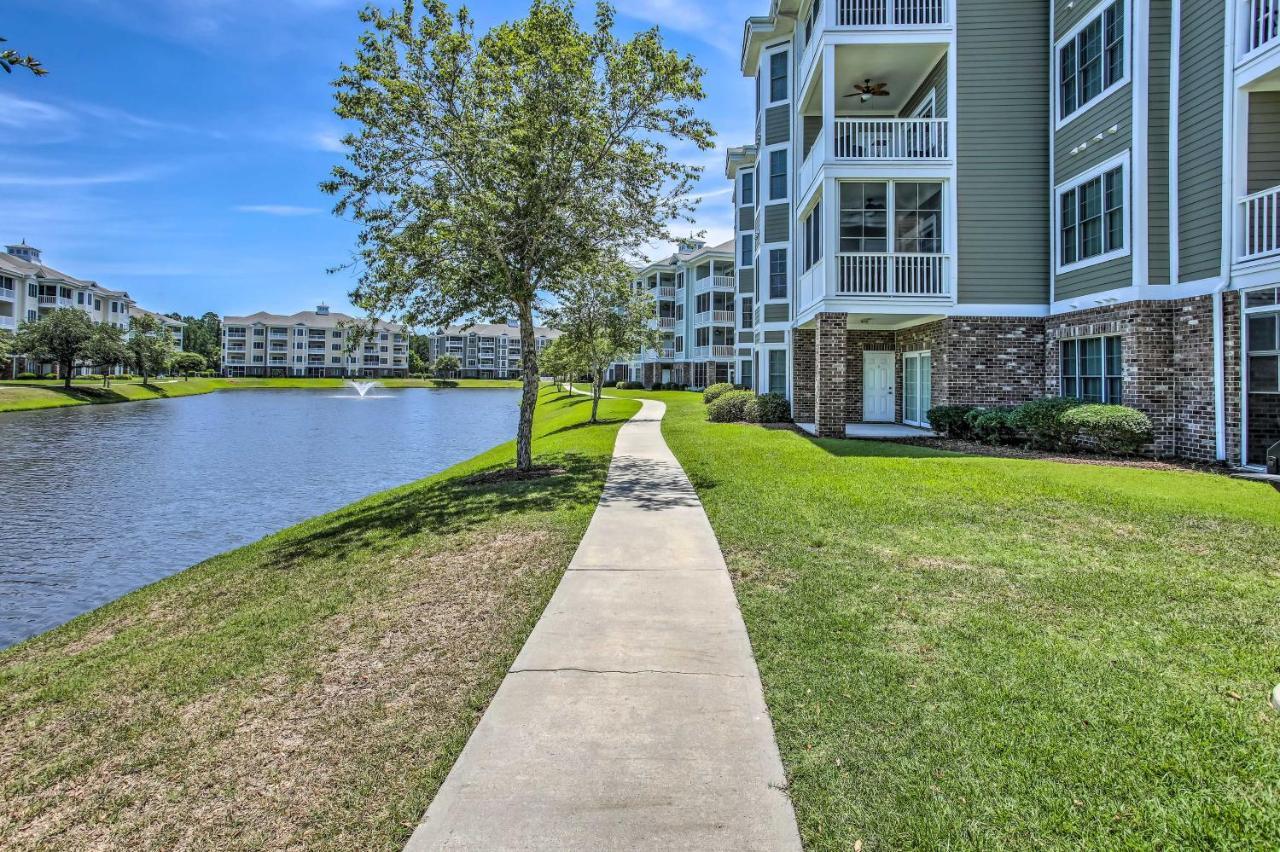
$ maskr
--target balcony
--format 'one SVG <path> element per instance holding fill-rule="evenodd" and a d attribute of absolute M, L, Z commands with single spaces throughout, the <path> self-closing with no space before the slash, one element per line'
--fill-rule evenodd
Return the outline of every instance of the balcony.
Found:
<path fill-rule="evenodd" d="M 50 307 L 58 305 L 59 300 L 56 296 L 41 294 L 38 297 L 38 304 L 42 307 Z"/>
<path fill-rule="evenodd" d="M 841 253 L 836 255 L 837 265 L 836 295 L 917 298 L 946 297 L 950 296 L 949 256 L 938 254 Z"/>
<path fill-rule="evenodd" d="M 1280 0 L 1244 0 L 1244 6 L 1241 17 L 1242 30 L 1239 45 L 1239 56 L 1242 61 L 1249 59 L 1280 42 Z"/>
<path fill-rule="evenodd" d="M 655 319 L 655 327 L 664 330 L 674 330 L 676 323 L 675 317 L 659 317 Z"/>
<path fill-rule="evenodd" d="M 846 28 L 927 27 L 938 27 L 948 23 L 947 0 L 836 0 L 836 26 Z"/>
<path fill-rule="evenodd" d="M 731 275 L 711 275 L 695 281 L 695 293 L 701 293 L 714 291 L 727 292 L 734 292 L 735 287 L 734 282 L 734 277 Z"/>
<path fill-rule="evenodd" d="M 16 319 L 12 316 L 0 316 L 0 328 L 11 330 L 16 330 Z"/>
<path fill-rule="evenodd" d="M 0 287 L 0 300 L 13 301 L 15 300 L 15 290 L 12 288 L 4 287 Z"/>
<path fill-rule="evenodd" d="M 736 313 L 732 310 L 713 310 L 696 313 L 694 317 L 694 326 L 713 325 L 734 325 L 736 321 Z"/>
<path fill-rule="evenodd" d="M 655 292 L 656 298 L 661 299 L 672 300 L 676 298 L 676 288 L 673 286 L 658 286 Z"/>
<path fill-rule="evenodd" d="M 735 354 L 735 347 L 731 345 L 716 344 L 718 345 L 700 346 L 695 346 L 692 350 L 692 356 L 694 360 L 725 360 L 734 358 Z"/>
<path fill-rule="evenodd" d="M 834 147 L 833 158 L 838 161 L 879 161 L 942 162 L 948 160 L 948 118 L 876 118 L 862 119 L 837 117 L 834 121 Z M 814 146 L 820 156 L 822 152 Z"/>
<path fill-rule="evenodd" d="M 1246 196 L 1240 202 L 1242 221 L 1242 240 L 1239 252 L 1239 261 L 1247 262 L 1260 259 L 1280 253 L 1280 186 Z"/>

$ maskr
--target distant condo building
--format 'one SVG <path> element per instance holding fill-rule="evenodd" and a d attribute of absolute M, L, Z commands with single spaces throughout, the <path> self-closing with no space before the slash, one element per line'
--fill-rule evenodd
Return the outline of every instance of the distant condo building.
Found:
<path fill-rule="evenodd" d="M 132 317 L 149 313 L 161 320 L 170 331 L 178 349 L 182 349 L 185 325 L 180 321 L 143 309 L 124 291 L 109 289 L 91 280 L 80 279 L 43 264 L 40 249 L 23 243 L 8 245 L 0 256 L 0 331 L 15 332 L 23 322 L 34 322 L 58 308 L 74 308 L 84 311 L 95 323 L 105 323 L 127 331 Z M 34 370 L 41 365 L 20 355 L 14 359 L 13 371 Z M 91 366 L 76 368 L 79 373 L 91 371 Z"/>
<path fill-rule="evenodd" d="M 370 333 L 358 341 L 354 335 L 361 320 L 320 305 L 315 310 L 283 315 L 260 312 L 246 316 L 223 316 L 222 321 L 222 373 L 231 377 L 406 377 L 408 372 L 408 335 L 401 324 L 375 322 Z"/>
<path fill-rule="evenodd" d="M 506 324 L 476 324 L 468 326 L 452 325 L 441 330 L 430 336 L 430 355 L 433 362 L 444 354 L 457 358 L 461 367 L 459 375 L 466 378 L 519 378 L 521 369 L 521 344 L 518 326 Z M 558 330 L 542 327 L 535 327 L 535 351 L 539 353 L 561 334 Z"/>

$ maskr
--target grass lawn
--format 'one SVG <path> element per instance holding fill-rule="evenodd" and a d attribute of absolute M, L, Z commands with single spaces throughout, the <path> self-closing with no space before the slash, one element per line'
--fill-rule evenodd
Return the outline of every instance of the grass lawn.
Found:
<path fill-rule="evenodd" d="M 664 433 L 702 498 L 728 560 L 758 660 L 804 840 L 809 849 L 953 848 L 1274 848 L 1280 835 L 1280 717 L 1266 698 L 1280 679 L 1280 495 L 1264 487 L 1215 475 L 957 455 L 884 443 L 813 440 L 790 431 L 706 423 L 700 398 L 692 393 L 610 392 L 668 401 Z"/>
<path fill-rule="evenodd" d="M 543 390 L 536 422 L 535 461 L 565 469 L 553 477 L 501 484 L 465 485 L 462 477 L 511 462 L 514 447 L 507 444 L 431 478 L 381 494 L 192 567 L 0 654 L 0 846 L 6 849 L 169 848 L 401 849 L 550 596 L 596 507 L 619 424 L 639 408 L 633 401 L 604 402 L 605 425 L 588 426 L 589 400 Z"/>
<path fill-rule="evenodd" d="M 151 385 L 143 385 L 140 380 L 112 382 L 110 388 L 103 388 L 100 380 L 84 381 L 75 379 L 71 390 L 64 389 L 60 381 L 0 381 L 0 413 L 89 404 L 112 403 L 203 394 L 219 390 L 276 388 L 331 389 L 344 386 L 345 379 L 273 378 L 173 378 L 152 380 Z M 385 379 L 378 382 L 389 388 L 521 388 L 521 382 L 513 380 L 462 379 Z"/>

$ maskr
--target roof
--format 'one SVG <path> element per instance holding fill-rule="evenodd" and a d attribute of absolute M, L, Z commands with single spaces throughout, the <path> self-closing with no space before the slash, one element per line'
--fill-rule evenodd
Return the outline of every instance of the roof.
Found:
<path fill-rule="evenodd" d="M 711 256 L 719 255 L 724 257 L 719 259 L 733 259 L 735 255 L 735 239 L 730 239 L 722 243 L 714 246 L 702 246 L 692 251 L 683 253 L 678 251 L 673 254 L 655 261 L 637 272 L 638 277 L 646 275 L 651 272 L 673 268 L 678 265 L 694 263 L 705 258 L 716 259 Z"/>
<path fill-rule="evenodd" d="M 330 311 L 324 314 L 312 310 L 299 312 L 289 315 L 283 315 L 264 312 L 259 312 L 245 316 L 223 316 L 221 320 L 223 324 L 240 325 L 252 325 L 256 324 L 285 326 L 292 325 L 301 325 L 332 328 L 342 325 L 355 325 L 367 321 L 343 313 Z M 375 326 L 397 332 L 404 332 L 404 326 L 398 323 L 374 320 Z"/>
<path fill-rule="evenodd" d="M 757 147 L 753 145 L 745 145 L 743 146 L 731 147 L 727 149 L 726 156 L 725 174 L 727 179 L 732 180 L 736 178 L 738 169 L 756 164 L 757 155 Z"/>
<path fill-rule="evenodd" d="M 482 337 L 519 336 L 519 327 L 505 324 L 495 324 L 477 323 L 470 325 L 451 325 L 437 331 L 434 335 L 451 335 L 455 336 L 473 334 Z M 546 337 L 555 338 L 560 336 L 561 332 L 552 328 L 540 326 L 535 326 L 534 331 L 536 337 Z"/>
<path fill-rule="evenodd" d="M 6 252 L 0 252 L 0 269 L 18 276 L 40 278 L 50 282 L 58 282 L 92 290 L 105 296 L 129 298 L 128 292 L 109 289 L 91 280 L 77 278 L 69 274 L 43 264 L 33 263 L 21 259 Z"/>
<path fill-rule="evenodd" d="M 133 305 L 129 310 L 130 316 L 147 315 L 154 317 L 170 327 L 176 326 L 185 328 L 185 323 L 168 316 Z"/>

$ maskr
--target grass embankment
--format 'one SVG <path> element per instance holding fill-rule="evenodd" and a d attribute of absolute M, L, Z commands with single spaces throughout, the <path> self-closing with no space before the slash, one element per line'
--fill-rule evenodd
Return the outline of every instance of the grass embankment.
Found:
<path fill-rule="evenodd" d="M 698 490 L 727 557 L 758 660 L 804 840 L 810 849 L 899 848 L 1272 848 L 1280 834 L 1280 717 L 1266 697 L 1280 678 L 1280 496 L 1267 488 L 1214 475 L 957 455 L 885 443 L 813 440 L 790 431 L 704 422 L 704 407 L 694 394 L 610 392 L 667 400 L 664 433 Z"/>
<path fill-rule="evenodd" d="M 590 402 L 543 389 L 536 420 L 535 461 L 565 468 L 560 476 L 496 485 L 467 486 L 463 477 L 510 463 L 514 447 L 505 445 L 429 479 L 381 494 L 200 564 L 0 654 L 0 844 L 4 848 L 226 848 L 401 849 L 556 586 L 596 507 L 619 424 L 639 407 L 632 401 L 604 402 L 605 425 L 587 426 Z"/>
<path fill-rule="evenodd" d="M 109 388 L 103 388 L 101 380 L 74 380 L 70 390 L 65 389 L 60 381 L 0 381 L 0 413 L 61 407 L 180 397 L 234 389 L 330 389 L 342 387 L 347 383 L 341 379 L 274 378 L 200 378 L 182 379 L 157 379 L 146 385 L 139 380 L 112 382 Z M 384 379 L 377 382 L 389 388 L 521 388 L 521 383 L 515 380 L 463 379 Z"/>

